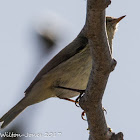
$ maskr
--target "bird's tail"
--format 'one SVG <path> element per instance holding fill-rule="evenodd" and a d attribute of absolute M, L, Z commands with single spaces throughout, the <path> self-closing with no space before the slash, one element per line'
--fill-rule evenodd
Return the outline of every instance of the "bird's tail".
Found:
<path fill-rule="evenodd" d="M 0 118 L 0 122 L 2 122 L 1 129 L 5 127 L 14 119 L 28 106 L 26 105 L 25 107 L 24 103 L 24 99 L 26 98 L 24 98 L 20 101 L 12 108 L 4 115 L 2 116 L 4 117 Z"/>

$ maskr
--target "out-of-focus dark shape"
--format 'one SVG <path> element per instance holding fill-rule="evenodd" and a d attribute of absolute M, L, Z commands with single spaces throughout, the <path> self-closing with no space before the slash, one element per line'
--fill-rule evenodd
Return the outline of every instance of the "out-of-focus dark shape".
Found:
<path fill-rule="evenodd" d="M 56 44 L 56 38 L 54 34 L 49 32 L 45 32 L 47 33 L 41 33 L 43 34 L 37 33 L 37 37 L 39 42 L 42 46 L 43 47 L 45 48 L 43 49 L 52 50 Z"/>
<path fill-rule="evenodd" d="M 49 49 L 51 49 L 55 44 L 55 40 L 51 38 L 48 36 L 43 36 L 39 35 L 40 40 L 47 44 Z"/>
<path fill-rule="evenodd" d="M 55 32 L 44 29 L 45 30 L 39 29 L 41 30 L 37 29 L 39 30 L 33 30 L 33 33 L 32 34 L 35 42 L 35 46 L 34 46 L 36 50 L 37 51 L 39 56 L 44 59 L 44 57 L 48 56 L 48 54 L 54 50 L 56 48 L 58 40 L 59 40 L 58 37 Z"/>

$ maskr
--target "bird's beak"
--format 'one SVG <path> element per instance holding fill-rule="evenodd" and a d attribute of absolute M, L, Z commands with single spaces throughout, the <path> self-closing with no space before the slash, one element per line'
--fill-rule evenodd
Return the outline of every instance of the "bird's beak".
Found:
<path fill-rule="evenodd" d="M 126 15 L 122 16 L 113 20 L 113 21 L 111 22 L 116 24 L 120 22 Z"/>

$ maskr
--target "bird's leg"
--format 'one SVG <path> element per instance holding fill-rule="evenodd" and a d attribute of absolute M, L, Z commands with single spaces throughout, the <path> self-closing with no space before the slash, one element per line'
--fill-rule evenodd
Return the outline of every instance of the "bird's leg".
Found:
<path fill-rule="evenodd" d="M 81 93 L 80 94 L 76 99 L 75 101 L 71 99 L 67 98 L 61 98 L 69 101 L 75 102 L 75 104 L 78 108 L 80 106 L 76 104 L 78 104 L 80 99 L 84 93 L 85 91 L 86 90 L 82 90 L 70 88 L 59 86 L 55 87 L 58 88 L 74 91 L 77 92 Z"/>
<path fill-rule="evenodd" d="M 59 98 L 62 99 L 75 103 L 75 100 L 74 100 L 67 98 Z"/>
<path fill-rule="evenodd" d="M 75 99 L 77 100 L 73 100 L 68 98 L 60 98 L 71 102 L 74 102 L 77 107 L 79 107 L 78 103 L 79 104 L 80 97 L 81 98 L 85 91 L 86 90 L 82 90 L 70 88 L 60 86 L 56 86 L 56 88 L 59 88 L 73 91 L 78 92 L 81 94 Z M 81 117 L 83 120 L 87 120 L 85 119 L 84 118 L 84 117 L 86 113 L 83 111 L 81 115 Z M 105 108 L 103 106 L 102 109 L 107 115 L 107 112 Z"/>

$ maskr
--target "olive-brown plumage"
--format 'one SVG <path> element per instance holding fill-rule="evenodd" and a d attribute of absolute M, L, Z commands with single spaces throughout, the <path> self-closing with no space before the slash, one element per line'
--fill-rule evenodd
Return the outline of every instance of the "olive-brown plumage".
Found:
<path fill-rule="evenodd" d="M 60 86 L 65 87 L 76 89 L 80 89 L 82 90 L 86 88 L 88 80 L 92 65 L 92 58 L 91 58 L 87 39 L 83 37 L 80 37 L 82 41 L 77 43 L 79 45 L 71 45 L 66 47 L 55 56 L 39 73 L 30 85 L 25 92 L 25 97 L 20 101 L 10 110 L 0 119 L 0 122 L 2 122 L 1 128 L 3 128 L 6 126 L 19 114 L 27 107 L 31 105 L 42 101 L 51 97 L 66 98 L 71 98 L 80 94 L 77 92 L 72 91 L 63 89 L 56 88 L 56 86 Z M 112 42 L 115 32 L 117 23 L 125 16 L 119 17 L 121 18 L 106 17 L 106 27 L 107 31 L 108 39 L 110 46 L 111 54 L 112 52 Z M 75 42 L 77 41 L 76 39 Z"/>

